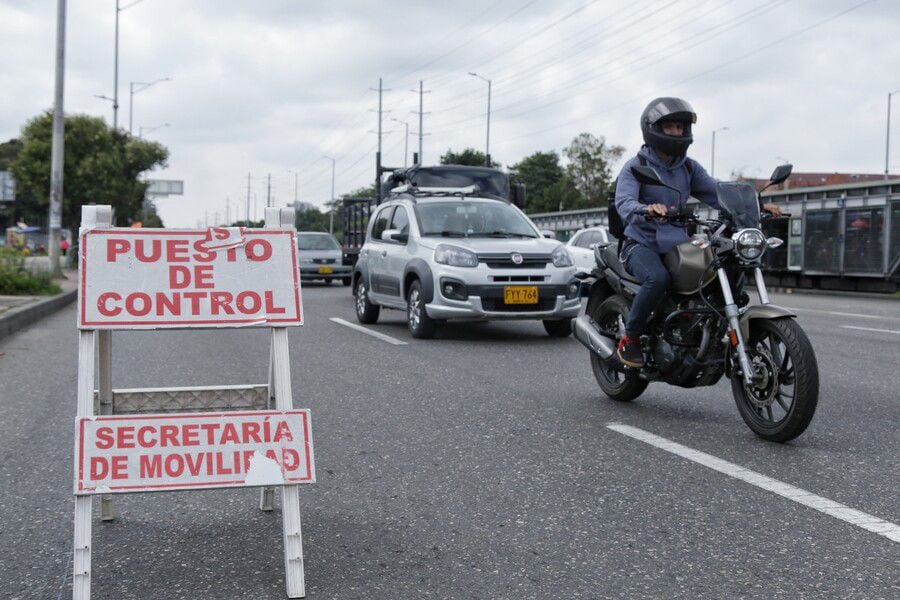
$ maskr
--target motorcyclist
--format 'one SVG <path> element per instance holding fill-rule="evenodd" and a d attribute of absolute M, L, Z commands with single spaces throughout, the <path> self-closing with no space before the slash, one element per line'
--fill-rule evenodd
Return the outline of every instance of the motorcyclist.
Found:
<path fill-rule="evenodd" d="M 716 182 L 698 162 L 685 155 L 693 140 L 692 126 L 696 121 L 696 113 L 688 102 L 679 98 L 663 97 L 650 102 L 641 115 L 640 122 L 644 143 L 636 156 L 625 163 L 618 177 L 615 195 L 615 206 L 625 226 L 625 238 L 621 247 L 620 258 L 627 271 L 642 284 L 632 304 L 623 335 L 617 349 L 617 357 L 625 365 L 636 368 L 643 367 L 644 359 L 639 340 L 645 329 L 649 317 L 664 296 L 670 283 L 670 276 L 661 258 L 676 245 L 690 239 L 684 228 L 662 220 L 646 219 L 642 211 L 651 217 L 682 211 L 690 195 L 718 210 Z M 655 168 L 664 182 L 679 190 L 680 195 L 665 187 L 640 185 L 631 172 L 631 167 L 644 163 Z M 775 204 L 767 204 L 762 207 L 777 216 L 781 213 Z"/>

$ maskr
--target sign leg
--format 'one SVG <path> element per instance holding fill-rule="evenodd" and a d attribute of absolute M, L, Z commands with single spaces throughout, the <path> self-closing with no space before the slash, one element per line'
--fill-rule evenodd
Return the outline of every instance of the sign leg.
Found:
<path fill-rule="evenodd" d="M 112 375 L 111 371 L 112 365 L 112 330 L 98 330 L 97 334 L 98 342 L 98 385 L 99 415 L 109 415 L 113 413 Z M 116 518 L 111 494 L 103 494 L 101 498 L 101 521 L 110 522 Z"/>
<path fill-rule="evenodd" d="M 73 575 L 73 600 L 90 600 L 91 572 L 92 496 L 75 495 Z M 92 416 L 94 408 L 95 341 L 95 331 L 80 331 L 79 338 L 77 404 L 77 416 Z"/>
<path fill-rule="evenodd" d="M 305 584 L 299 497 L 299 489 L 297 485 L 284 485 L 282 489 L 283 532 L 285 559 L 285 575 L 288 598 L 305 598 Z M 289 350 L 287 332 L 286 328 L 273 328 L 273 376 L 275 391 L 275 401 L 277 410 L 293 410 L 290 371 Z"/>
<path fill-rule="evenodd" d="M 275 404 L 274 401 L 275 396 L 274 377 L 274 329 L 270 337 L 270 350 L 268 376 L 268 409 L 273 409 Z M 274 503 L 275 487 L 264 487 L 260 489 L 260 510 L 268 512 L 274 510 Z"/>
<path fill-rule="evenodd" d="M 299 499 L 299 485 L 287 485 L 282 487 L 282 502 L 285 560 L 285 574 L 288 598 L 302 598 L 306 596 L 302 535 Z"/>

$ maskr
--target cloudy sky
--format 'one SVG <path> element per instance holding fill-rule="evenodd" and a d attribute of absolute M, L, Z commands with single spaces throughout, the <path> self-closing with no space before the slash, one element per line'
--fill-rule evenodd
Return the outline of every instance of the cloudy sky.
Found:
<path fill-rule="evenodd" d="M 171 149 L 169 167 L 151 176 L 185 181 L 185 195 L 157 202 L 167 226 L 191 226 L 225 216 L 227 198 L 231 216 L 246 214 L 247 173 L 257 214 L 266 203 L 266 176 L 271 173 L 273 201 L 280 206 L 293 201 L 297 182 L 299 199 L 321 206 L 331 194 L 331 156 L 336 160 L 336 194 L 364 186 L 374 178 L 378 78 L 384 79 L 384 162 L 400 166 L 404 159 L 404 125 L 390 119 L 410 122 L 409 159 L 418 145 L 418 81 L 424 80 L 424 163 L 435 162 L 447 148 L 485 147 L 486 82 L 466 74 L 472 70 L 493 81 L 491 155 L 506 166 L 538 150 L 561 150 L 578 132 L 592 132 L 635 153 L 641 142 L 637 116 L 652 97 L 674 94 L 688 99 L 700 113 L 691 154 L 709 167 L 712 129 L 729 127 L 716 135 L 716 174 L 722 178 L 737 170 L 752 176 L 766 174 L 784 157 L 802 171 L 882 172 L 884 164 L 887 93 L 900 88 L 900 2 L 893 0 L 457 0 L 448 3 L 399 1 L 171 0 L 121 0 L 120 27 L 119 126 L 128 128 L 129 82 L 172 78 L 134 96 L 134 131 L 170 124 L 146 135 Z M 25 120 L 52 106 L 55 0 L 0 0 L 0 141 L 17 136 Z M 111 103 L 95 95 L 113 96 L 115 0 L 69 1 L 65 112 L 99 115 L 112 122 Z M 894 126 L 892 170 L 900 172 L 900 127 Z M 895 103 L 895 125 L 900 119 L 900 103 Z"/>

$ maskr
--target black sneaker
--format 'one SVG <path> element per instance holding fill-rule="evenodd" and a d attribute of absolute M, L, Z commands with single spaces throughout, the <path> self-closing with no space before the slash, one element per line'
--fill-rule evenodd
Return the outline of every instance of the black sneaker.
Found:
<path fill-rule="evenodd" d="M 621 363 L 627 366 L 635 368 L 640 368 L 644 366 L 644 359 L 642 350 L 638 339 L 625 336 L 623 336 L 619 342 L 616 354 Z"/>

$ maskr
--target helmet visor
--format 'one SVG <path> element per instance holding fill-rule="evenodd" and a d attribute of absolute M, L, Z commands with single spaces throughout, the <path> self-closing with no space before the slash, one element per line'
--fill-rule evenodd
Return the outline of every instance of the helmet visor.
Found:
<path fill-rule="evenodd" d="M 696 114 L 689 103 L 679 98 L 660 98 L 649 106 L 646 110 L 646 117 L 649 123 L 655 124 L 661 121 L 681 121 L 687 123 L 696 123 Z"/>

